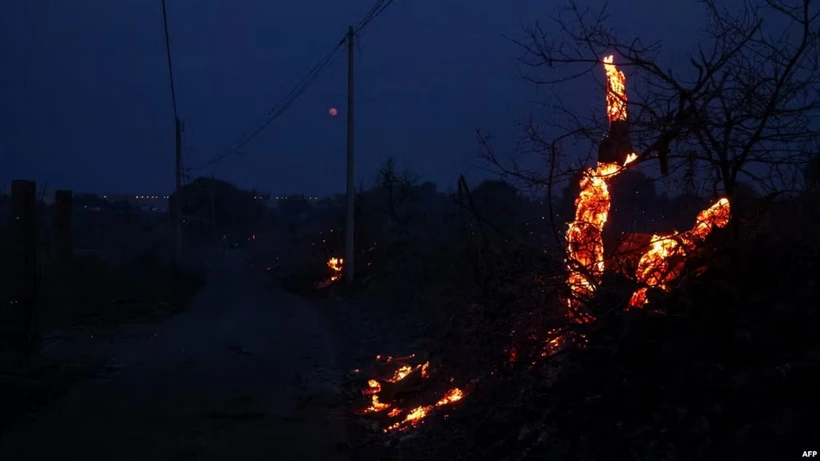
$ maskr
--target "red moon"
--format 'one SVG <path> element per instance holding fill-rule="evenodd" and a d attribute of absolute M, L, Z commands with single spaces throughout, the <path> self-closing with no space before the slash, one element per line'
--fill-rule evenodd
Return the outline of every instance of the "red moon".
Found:
<path fill-rule="evenodd" d="M 330 116 L 335 116 L 339 113 L 338 112 L 336 108 L 330 108 L 329 111 L 328 110 Z"/>

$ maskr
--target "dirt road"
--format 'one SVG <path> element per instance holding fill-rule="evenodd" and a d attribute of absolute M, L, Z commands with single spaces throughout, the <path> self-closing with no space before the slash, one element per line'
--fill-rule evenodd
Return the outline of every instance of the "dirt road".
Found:
<path fill-rule="evenodd" d="M 0 458 L 8 461 L 42 459 L 179 461 L 186 460 L 344 460 L 337 446 L 344 441 L 338 387 L 337 349 L 315 306 L 278 290 L 235 257 L 214 253 L 205 257 L 216 270 L 189 310 L 159 325 L 132 328 L 109 343 L 107 348 L 99 346 L 119 371 L 86 383 L 75 389 L 59 406 L 11 429 L 0 440 Z"/>

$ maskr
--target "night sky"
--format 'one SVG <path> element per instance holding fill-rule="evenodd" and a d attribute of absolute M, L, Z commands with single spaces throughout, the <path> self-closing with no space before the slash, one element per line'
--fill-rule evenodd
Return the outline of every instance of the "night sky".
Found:
<path fill-rule="evenodd" d="M 0 20 L 0 154 L 0 183 L 5 189 L 12 178 L 34 179 L 52 189 L 67 188 L 85 192 L 162 194 L 173 189 L 173 120 L 166 64 L 160 0 L 133 0 L 68 2 L 64 0 L 6 2 Z M 476 128 L 493 134 L 501 154 L 515 148 L 515 121 L 538 109 L 532 103 L 544 93 L 520 78 L 519 49 L 504 37 L 522 38 L 521 24 L 546 23 L 556 10 L 555 1 L 397 0 L 363 32 L 357 53 L 356 110 L 357 178 L 366 183 L 388 156 L 446 190 L 462 172 L 475 181 L 486 176 L 479 165 Z M 186 167 L 195 167 L 226 151 L 272 107 L 372 6 L 373 0 L 278 2 L 255 0 L 167 0 L 180 115 L 185 124 L 184 145 Z M 276 194 L 328 195 L 344 190 L 346 79 L 346 57 L 343 51 L 289 111 L 244 148 L 245 153 L 201 172 Z M 625 36 L 638 35 L 650 40 L 663 39 L 669 62 L 684 58 L 702 24 L 703 10 L 694 1 L 689 4 L 614 0 L 612 22 Z M 579 104 L 603 106 L 603 97 L 580 84 L 567 95 Z M 340 109 L 337 117 L 328 116 L 330 106 Z"/>

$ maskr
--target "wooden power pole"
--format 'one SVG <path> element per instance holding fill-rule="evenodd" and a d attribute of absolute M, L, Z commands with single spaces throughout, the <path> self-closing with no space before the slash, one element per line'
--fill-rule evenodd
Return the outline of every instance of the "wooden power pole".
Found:
<path fill-rule="evenodd" d="M 350 25 L 347 38 L 348 44 L 348 88 L 347 121 L 347 172 L 346 187 L 347 203 L 345 260 L 343 266 L 346 283 L 352 283 L 354 279 L 355 255 L 354 241 L 355 213 L 355 181 L 354 158 L 354 126 L 353 122 L 354 110 L 354 40 L 355 32 L 353 26 Z"/>
<path fill-rule="evenodd" d="M 181 143 L 182 145 L 181 123 L 178 117 L 175 120 L 175 173 L 176 181 L 175 188 L 177 200 L 175 221 L 176 229 L 176 260 L 179 265 L 182 261 L 183 247 L 182 217 L 184 210 L 183 206 L 184 202 L 183 197 L 183 179 L 182 154 Z"/>
<path fill-rule="evenodd" d="M 215 186 L 215 180 L 213 174 L 211 174 L 211 180 L 209 186 L 210 215 L 211 227 L 211 231 L 214 238 L 218 238 L 218 231 L 216 223 L 215 202 L 215 194 L 214 190 Z"/>
<path fill-rule="evenodd" d="M 174 80 L 167 15 L 166 0 L 161 0 L 168 72 L 172 101 L 172 105 L 175 124 L 175 174 L 176 180 L 175 188 L 176 196 L 175 205 L 172 210 L 176 228 L 176 262 L 181 265 L 182 259 L 182 215 L 183 211 L 182 188 L 183 181 L 182 156 L 182 127 L 178 112 Z"/>

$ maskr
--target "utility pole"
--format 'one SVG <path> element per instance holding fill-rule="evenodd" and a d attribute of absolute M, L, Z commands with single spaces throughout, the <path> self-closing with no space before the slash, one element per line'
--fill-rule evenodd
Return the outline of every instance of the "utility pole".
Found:
<path fill-rule="evenodd" d="M 175 189 L 177 198 L 176 215 L 176 249 L 177 263 L 181 265 L 183 250 L 182 224 L 183 206 L 183 190 L 182 192 L 183 182 L 182 154 L 181 143 L 182 145 L 181 125 L 180 118 L 175 118 L 175 170 L 176 182 Z"/>
<path fill-rule="evenodd" d="M 347 38 L 348 44 L 348 72 L 347 137 L 347 178 L 346 183 L 347 205 L 346 234 L 346 252 L 343 267 L 346 283 L 352 283 L 354 279 L 355 253 L 354 245 L 355 207 L 355 183 L 354 160 L 354 127 L 353 123 L 354 105 L 354 27 L 350 25 Z"/>
<path fill-rule="evenodd" d="M 183 181 L 182 156 L 182 128 L 180 119 L 178 113 L 175 88 L 167 16 L 166 0 L 161 0 L 168 72 L 172 101 L 173 112 L 175 123 L 175 182 L 176 202 L 173 210 L 176 229 L 176 260 L 177 264 L 182 264 L 182 213 L 183 209 L 182 204 L 182 185 Z"/>
<path fill-rule="evenodd" d="M 211 181 L 209 187 L 210 208 L 211 220 L 211 230 L 213 234 L 214 238 L 218 238 L 217 226 L 216 226 L 215 203 L 215 195 L 214 191 L 215 185 L 214 175 L 211 173 Z"/>

